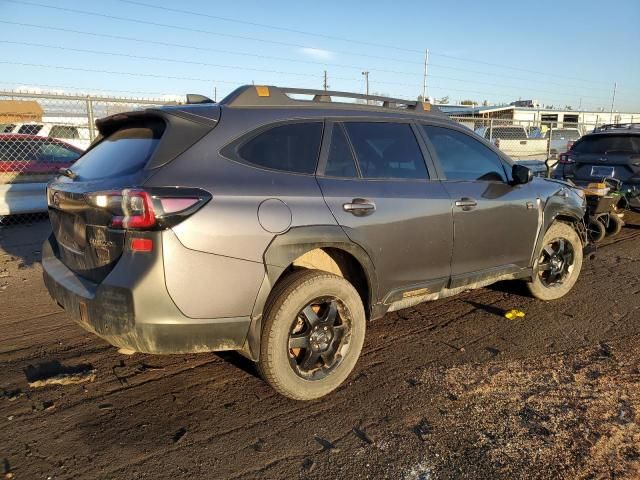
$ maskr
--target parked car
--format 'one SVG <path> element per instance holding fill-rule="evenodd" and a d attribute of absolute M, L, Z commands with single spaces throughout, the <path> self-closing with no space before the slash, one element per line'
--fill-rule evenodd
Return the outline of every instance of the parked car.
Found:
<path fill-rule="evenodd" d="M 493 126 L 482 127 L 476 130 L 477 134 L 493 143 L 498 148 L 515 161 L 530 168 L 536 176 L 545 176 L 547 170 L 544 162 L 547 158 L 548 140 L 544 138 L 538 138 L 530 136 L 524 126 L 516 125 L 497 125 Z"/>
<path fill-rule="evenodd" d="M 51 295 L 80 325 L 118 347 L 132 351 L 160 354 L 236 350 L 257 363 L 262 376 L 281 394 L 298 399 L 315 399 L 337 388 L 352 371 L 363 345 L 366 323 L 389 312 L 503 280 L 524 279 L 532 295 L 545 301 L 560 298 L 571 290 L 581 270 L 584 240 L 584 196 L 566 183 L 538 178 L 490 144 L 427 104 L 340 92 L 243 86 L 216 104 L 201 98 L 190 99 L 198 104 L 156 108 L 110 116 L 96 122 L 102 137 L 71 168 L 48 185 L 49 212 L 54 234 L 43 245 L 44 280 Z M 369 104 L 330 103 L 332 96 L 367 100 Z"/>
<path fill-rule="evenodd" d="M 83 151 L 76 147 L 55 139 L 31 135 L 17 134 L 0 134 L 0 216 L 40 212 L 47 212 L 46 184 L 57 172 L 61 168 L 69 168 L 80 156 Z"/>
<path fill-rule="evenodd" d="M 29 122 L 25 123 L 21 123 L 5 124 L 5 131 L 3 132 L 0 125 L 0 132 L 31 135 L 58 139 L 83 150 L 87 149 L 91 142 L 90 138 L 90 134 L 88 126 L 77 125 L 65 123 L 47 122 Z"/>
<path fill-rule="evenodd" d="M 571 147 L 582 135 L 578 128 L 553 128 L 548 130 L 544 134 L 544 138 L 550 139 L 550 143 L 549 152 L 552 157 L 555 158 L 561 154 L 567 152 Z"/>
<path fill-rule="evenodd" d="M 578 185 L 586 186 L 590 183 L 601 181 L 605 178 L 612 178 L 622 182 L 621 190 L 640 190 L 640 124 L 636 123 L 629 124 L 617 124 L 605 125 L 597 128 L 591 133 L 585 135 L 573 144 L 569 151 L 560 155 L 557 167 L 554 172 L 554 178 L 569 180 Z M 635 209 L 640 209 L 640 198 L 636 195 L 629 195 L 629 205 Z"/>

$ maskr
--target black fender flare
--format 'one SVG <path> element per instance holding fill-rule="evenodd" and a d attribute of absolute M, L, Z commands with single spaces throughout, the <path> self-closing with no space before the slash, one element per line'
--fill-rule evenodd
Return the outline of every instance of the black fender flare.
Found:
<path fill-rule="evenodd" d="M 260 341 L 262 330 L 262 318 L 266 304 L 273 287 L 293 261 L 306 253 L 315 249 L 328 247 L 340 249 L 352 255 L 360 264 L 363 268 L 368 285 L 369 297 L 369 305 L 365 305 L 365 310 L 371 310 L 374 304 L 378 304 L 378 283 L 375 268 L 370 257 L 364 249 L 350 240 L 341 227 L 337 225 L 318 225 L 310 226 L 293 227 L 286 232 L 275 237 L 265 251 L 263 257 L 265 268 L 265 275 L 254 304 L 251 316 L 251 324 L 241 354 L 254 361 L 259 360 Z"/>
<path fill-rule="evenodd" d="M 554 222 L 558 220 L 567 220 L 575 224 L 578 224 L 584 221 L 584 207 L 573 202 L 569 203 L 563 195 L 557 194 L 549 198 L 540 212 L 540 226 L 531 259 L 532 268 L 536 259 L 536 253 L 540 250 L 543 239 L 547 231 Z M 578 231 L 579 236 L 585 241 L 583 237 L 582 232 Z"/>

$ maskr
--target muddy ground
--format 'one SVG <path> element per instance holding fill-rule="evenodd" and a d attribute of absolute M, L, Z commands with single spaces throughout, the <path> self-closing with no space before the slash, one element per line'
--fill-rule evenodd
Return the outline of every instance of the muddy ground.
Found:
<path fill-rule="evenodd" d="M 251 364 L 234 355 L 125 356 L 75 325 L 48 297 L 41 280 L 39 247 L 47 222 L 0 228 L 0 468 L 7 479 L 299 478 L 488 479 L 501 478 L 636 478 L 640 476 L 640 216 L 636 214 L 619 236 L 605 241 L 594 260 L 587 262 L 576 288 L 565 298 L 548 304 L 531 299 L 516 285 L 502 284 L 390 314 L 369 326 L 363 355 L 349 381 L 331 396 L 304 404 L 278 396 L 256 376 Z M 62 372 L 72 373 L 85 383 L 36 387 L 28 383 Z M 504 311 L 513 307 L 526 311 L 526 318 L 513 321 L 503 318 Z"/>

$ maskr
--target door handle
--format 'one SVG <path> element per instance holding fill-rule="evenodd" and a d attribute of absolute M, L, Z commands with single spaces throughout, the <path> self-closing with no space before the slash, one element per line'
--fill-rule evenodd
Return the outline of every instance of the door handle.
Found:
<path fill-rule="evenodd" d="M 343 210 L 356 216 L 364 216 L 372 214 L 376 208 L 375 204 L 373 201 L 361 198 L 354 198 L 351 203 L 347 203 L 343 204 Z"/>
<path fill-rule="evenodd" d="M 463 211 L 467 211 L 471 210 L 478 205 L 477 204 L 477 203 L 474 199 L 466 197 L 464 197 L 454 203 L 456 207 L 461 207 Z"/>

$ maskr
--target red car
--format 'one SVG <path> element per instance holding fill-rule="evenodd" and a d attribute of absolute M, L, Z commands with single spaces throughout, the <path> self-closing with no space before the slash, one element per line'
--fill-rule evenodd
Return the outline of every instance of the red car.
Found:
<path fill-rule="evenodd" d="M 61 168 L 68 168 L 82 155 L 83 150 L 56 139 L 23 134 L 0 134 L 0 215 L 19 214 L 46 211 L 47 205 L 45 193 L 46 189 L 46 184 L 56 173 Z"/>

